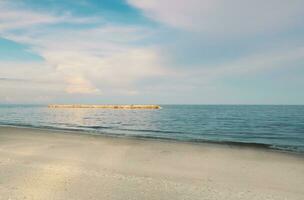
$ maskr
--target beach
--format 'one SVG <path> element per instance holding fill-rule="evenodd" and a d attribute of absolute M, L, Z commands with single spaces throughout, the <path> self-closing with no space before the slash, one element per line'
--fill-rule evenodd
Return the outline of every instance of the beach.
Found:
<path fill-rule="evenodd" d="M 83 132 L 71 132 L 24 128 L 0 127 L 0 199 L 117 199 L 184 199 L 233 200 L 237 199 L 268 200 L 272 199 L 279 200 L 304 200 L 304 155 L 274 151 L 261 148 L 240 146 L 158 140 L 150 140 L 94 135 Z"/>

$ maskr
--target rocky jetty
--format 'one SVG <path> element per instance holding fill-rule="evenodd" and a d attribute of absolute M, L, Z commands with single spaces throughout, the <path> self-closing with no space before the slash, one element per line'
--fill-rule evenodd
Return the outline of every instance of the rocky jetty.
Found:
<path fill-rule="evenodd" d="M 52 104 L 48 105 L 48 108 L 88 108 L 105 109 L 158 109 L 162 108 L 158 105 L 96 105 L 78 104 Z"/>

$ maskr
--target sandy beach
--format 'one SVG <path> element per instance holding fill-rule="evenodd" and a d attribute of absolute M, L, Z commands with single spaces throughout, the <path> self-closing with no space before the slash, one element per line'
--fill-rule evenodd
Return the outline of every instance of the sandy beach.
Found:
<path fill-rule="evenodd" d="M 153 199 L 158 200 L 179 199 L 234 200 L 238 199 L 267 200 L 304 200 L 304 156 L 255 148 L 210 144 L 197 144 L 177 142 L 120 138 L 90 135 L 79 133 L 20 128 L 0 127 L 0 199 L 122 199 Z"/>

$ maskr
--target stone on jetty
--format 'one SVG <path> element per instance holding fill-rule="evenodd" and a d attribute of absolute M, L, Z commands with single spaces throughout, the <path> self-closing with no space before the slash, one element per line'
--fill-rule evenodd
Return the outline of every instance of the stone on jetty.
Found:
<path fill-rule="evenodd" d="M 94 105 L 76 104 L 52 104 L 48 105 L 48 108 L 90 108 L 107 109 L 158 109 L 162 108 L 158 105 Z"/>

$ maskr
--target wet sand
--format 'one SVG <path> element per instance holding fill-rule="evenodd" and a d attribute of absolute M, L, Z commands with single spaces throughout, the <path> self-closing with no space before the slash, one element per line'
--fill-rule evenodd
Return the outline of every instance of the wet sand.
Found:
<path fill-rule="evenodd" d="M 259 148 L 209 144 L 200 144 L 164 141 L 119 138 L 89 135 L 85 133 L 42 130 L 34 129 L 0 127 L 0 199 L 90 199 L 146 199 L 165 200 L 172 199 L 177 200 L 181 199 L 232 200 L 241 199 L 268 200 L 272 199 L 279 200 L 304 200 L 304 156 L 278 152 Z"/>

